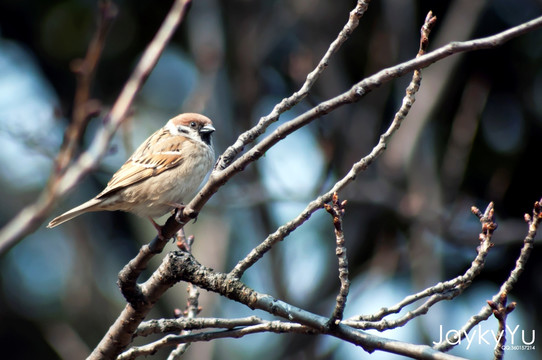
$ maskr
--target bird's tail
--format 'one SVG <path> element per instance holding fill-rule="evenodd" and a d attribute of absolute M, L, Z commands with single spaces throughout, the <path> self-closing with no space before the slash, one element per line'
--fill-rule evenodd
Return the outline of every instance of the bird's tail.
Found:
<path fill-rule="evenodd" d="M 98 205 L 102 203 L 102 200 L 92 199 L 72 209 L 53 219 L 47 226 L 47 228 L 52 228 L 72 219 L 84 213 L 88 212 L 97 211 L 101 209 Z"/>

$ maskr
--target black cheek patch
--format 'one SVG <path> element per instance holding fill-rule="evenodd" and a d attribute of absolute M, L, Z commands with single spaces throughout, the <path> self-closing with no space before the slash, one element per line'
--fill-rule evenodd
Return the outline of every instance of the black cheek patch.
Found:
<path fill-rule="evenodd" d="M 210 132 L 208 133 L 200 133 L 201 139 L 202 141 L 208 145 L 212 144 L 211 143 L 211 134 Z"/>

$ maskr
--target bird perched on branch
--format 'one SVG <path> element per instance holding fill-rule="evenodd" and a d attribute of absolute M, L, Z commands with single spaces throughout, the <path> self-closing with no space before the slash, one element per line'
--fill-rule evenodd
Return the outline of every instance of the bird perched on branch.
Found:
<path fill-rule="evenodd" d="M 158 130 L 142 143 L 120 169 L 114 174 L 104 190 L 94 198 L 76 207 L 53 219 L 46 227 L 52 228 L 87 212 L 120 210 L 133 213 L 140 216 L 149 218 L 161 235 L 161 227 L 152 219 L 163 215 L 172 210 L 178 208 L 194 194 L 213 165 L 215 154 L 212 146 L 211 135 L 215 130 L 210 119 L 202 115 L 194 113 L 184 113 L 169 120 L 164 127 Z"/>

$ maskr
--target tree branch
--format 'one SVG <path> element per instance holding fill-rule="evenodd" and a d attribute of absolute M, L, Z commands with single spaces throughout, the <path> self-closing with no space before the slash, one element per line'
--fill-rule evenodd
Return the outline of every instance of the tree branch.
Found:
<path fill-rule="evenodd" d="M 128 291 L 122 290 L 125 295 L 131 290 L 136 289 L 136 301 L 128 305 L 112 327 L 102 342 L 114 339 L 119 342 L 115 347 L 116 351 L 125 347 L 128 343 L 135 329 L 161 294 L 175 282 L 185 280 L 210 291 L 214 291 L 229 298 L 243 303 L 252 308 L 264 309 L 273 314 L 284 317 L 322 333 L 333 335 L 364 347 L 368 352 L 377 349 L 420 358 L 452 358 L 426 346 L 407 344 L 379 337 L 374 337 L 340 323 L 331 331 L 327 325 L 328 319 L 297 308 L 266 295 L 257 293 L 238 281 L 242 274 L 266 252 L 276 241 L 281 240 L 310 217 L 312 213 L 329 201 L 332 195 L 354 180 L 355 176 L 369 166 L 379 154 L 383 152 L 392 135 L 396 132 L 402 120 L 399 115 L 393 122 L 370 154 L 355 164 L 347 175 L 333 186 L 331 190 L 310 203 L 303 213 L 271 235 L 233 269 L 230 275 L 210 272 L 199 265 L 190 266 L 190 261 L 175 260 L 182 269 L 174 264 L 164 265 L 173 260 L 171 256 L 180 257 L 186 256 L 177 252 L 168 255 L 160 267 L 149 280 L 138 288 L 136 281 L 139 275 L 154 254 L 161 251 L 166 242 L 155 239 L 128 266 L 118 278 L 126 277 L 125 285 Z M 174 215 L 167 220 L 168 234 L 173 234 L 198 213 L 213 194 L 233 176 L 258 159 L 270 148 L 288 135 L 319 117 L 346 104 L 355 102 L 377 86 L 419 68 L 428 66 L 432 63 L 455 53 L 493 47 L 542 25 L 542 17 L 490 37 L 464 42 L 450 44 L 420 57 L 381 71 L 361 81 L 342 94 L 324 102 L 294 119 L 282 125 L 247 152 L 222 170 L 216 166 L 205 186 L 184 209 L 180 217 L 182 223 L 176 223 Z M 251 141 L 256 138 L 251 134 Z"/>
<path fill-rule="evenodd" d="M 438 352 L 427 352 L 427 346 L 409 344 L 367 334 L 354 329 L 358 324 L 349 320 L 335 323 L 335 326 L 329 326 L 329 319 L 306 311 L 251 289 L 228 274 L 218 273 L 201 265 L 189 253 L 176 251 L 168 254 L 155 274 L 148 282 L 163 282 L 159 285 L 148 286 L 152 289 L 182 281 L 186 281 L 192 284 L 242 303 L 253 309 L 260 309 L 298 324 L 276 322 L 273 326 L 255 317 L 228 320 L 224 319 L 184 319 L 151 321 L 141 325 L 138 331 L 138 335 L 187 329 L 196 329 L 218 327 L 229 329 L 228 331 L 214 331 L 188 335 L 170 335 L 150 344 L 132 349 L 123 354 L 121 358 L 126 359 L 141 355 L 149 354 L 160 348 L 188 342 L 203 341 L 226 337 L 238 337 L 257 332 L 295 332 L 328 334 L 361 346 L 368 351 L 380 350 L 422 359 L 458 359 L 456 357 Z M 487 253 L 491 247 L 491 238 L 497 226 L 494 221 L 494 208 L 491 202 L 483 213 L 473 206 L 473 213 L 479 217 L 482 224 L 482 231 L 480 235 L 481 244 L 476 258 L 465 274 L 447 283 L 455 282 L 454 288 L 448 291 L 448 294 L 462 290 L 472 282 L 472 278 L 481 271 Z M 529 232 L 524 244 L 532 244 L 538 226 L 542 218 L 539 202 L 536 202 L 532 217 L 526 216 L 529 226 Z M 424 292 L 436 290 L 450 289 L 449 284 L 442 283 Z M 437 297 L 433 296 L 423 305 L 427 309 L 436 302 Z M 518 264 L 523 264 L 526 260 L 526 253 L 523 249 Z M 508 281 L 519 276 L 517 265 Z M 244 329 L 232 329 L 241 325 Z M 448 296 L 444 292 L 441 296 Z M 498 299 L 502 300 L 502 293 Z M 378 330 L 390 329 L 386 327 Z M 507 287 L 503 283 L 503 289 Z"/>
<path fill-rule="evenodd" d="M 320 76 L 326 69 L 333 54 L 337 52 L 344 42 L 349 38 L 351 34 L 357 27 L 361 18 L 364 14 L 369 6 L 370 0 L 358 0 L 355 8 L 350 12 L 349 19 L 334 41 L 330 45 L 326 52 L 314 70 L 308 74 L 304 83 L 301 88 L 290 96 L 284 99 L 274 107 L 270 114 L 261 118 L 256 126 L 245 132 L 240 135 L 234 144 L 227 148 L 225 152 L 219 157 L 214 169 L 223 170 L 229 166 L 235 157 L 242 152 L 245 146 L 256 140 L 259 136 L 263 134 L 270 125 L 278 120 L 280 115 L 302 101 L 307 95 Z"/>
<path fill-rule="evenodd" d="M 237 279 L 227 274 L 216 272 L 199 264 L 190 253 L 176 251 L 168 253 L 157 271 L 161 275 L 153 276 L 153 281 L 159 281 L 168 286 L 173 283 L 181 281 L 189 282 L 205 290 L 217 293 L 232 300 L 242 303 L 252 309 L 259 309 L 307 327 L 318 333 L 334 336 L 360 346 L 369 352 L 380 350 L 419 359 L 461 359 L 457 357 L 439 352 L 425 345 L 410 344 L 362 332 L 340 323 L 333 327 L 328 326 L 328 318 L 301 309 L 265 294 L 259 293 L 248 287 Z M 163 341 L 172 341 L 172 336 Z M 156 285 L 149 288 L 156 288 Z"/>

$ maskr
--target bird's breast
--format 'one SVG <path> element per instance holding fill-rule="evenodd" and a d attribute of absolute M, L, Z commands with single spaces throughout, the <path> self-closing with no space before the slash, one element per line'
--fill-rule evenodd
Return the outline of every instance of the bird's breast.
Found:
<path fill-rule="evenodd" d="M 158 217 L 163 215 L 172 210 L 176 205 L 185 204 L 193 197 L 207 174 L 211 170 L 214 160 L 214 152 L 207 146 L 197 144 L 194 151 L 189 152 L 183 157 L 183 161 L 177 166 L 124 189 L 123 193 L 125 201 L 131 199 L 132 207 L 129 211 L 145 217 Z"/>

